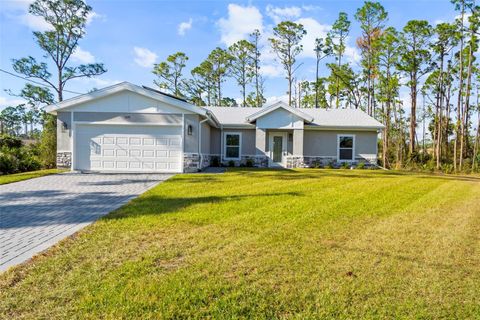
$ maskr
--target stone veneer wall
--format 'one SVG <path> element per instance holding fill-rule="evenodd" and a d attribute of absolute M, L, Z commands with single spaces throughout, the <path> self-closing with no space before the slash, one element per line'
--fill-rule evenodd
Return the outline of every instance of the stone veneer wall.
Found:
<path fill-rule="evenodd" d="M 247 161 L 250 161 L 253 167 L 268 167 L 268 157 L 264 155 L 248 155 L 244 156 L 241 156 L 240 160 L 224 160 L 222 161 L 222 165 L 226 166 L 230 166 L 231 162 L 232 161 L 233 161 L 235 167 L 242 166 L 247 166 Z"/>
<path fill-rule="evenodd" d="M 286 167 L 289 168 L 307 168 L 324 167 L 329 165 L 333 167 L 340 167 L 341 163 L 337 161 L 337 157 L 323 157 L 301 156 L 287 156 Z M 363 162 L 368 166 L 374 166 L 378 163 L 376 158 L 369 159 L 363 158 L 357 158 L 351 162 L 352 165 L 356 165 L 361 162 Z"/>
<path fill-rule="evenodd" d="M 70 169 L 71 168 L 72 160 L 72 153 L 70 152 L 57 152 L 56 158 L 56 162 L 57 168 L 66 168 Z"/>

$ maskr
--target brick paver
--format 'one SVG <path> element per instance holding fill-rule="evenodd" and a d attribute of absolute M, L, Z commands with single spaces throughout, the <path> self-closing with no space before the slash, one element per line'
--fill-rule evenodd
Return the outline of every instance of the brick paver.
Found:
<path fill-rule="evenodd" d="M 66 173 L 42 177 L 0 186 L 0 271 L 4 271 L 11 266 L 21 263 L 89 224 L 164 180 L 168 179 L 172 175 L 166 174 L 93 174 Z"/>

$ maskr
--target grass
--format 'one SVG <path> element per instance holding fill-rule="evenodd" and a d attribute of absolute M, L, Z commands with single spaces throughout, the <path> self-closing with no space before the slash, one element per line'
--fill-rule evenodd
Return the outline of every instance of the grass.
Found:
<path fill-rule="evenodd" d="M 160 185 L 28 263 L 0 275 L 0 318 L 138 319 L 181 318 L 320 318 L 324 319 L 393 318 L 445 318 L 480 319 L 480 177 L 441 176 L 364 170 L 310 170 L 290 171 L 238 170 L 216 175 L 199 174 L 179 175 Z"/>
<path fill-rule="evenodd" d="M 61 170 L 55 169 L 47 169 L 43 170 L 33 171 L 20 173 L 5 175 L 0 175 L 0 185 L 5 184 L 21 181 L 44 176 L 61 172 Z"/>

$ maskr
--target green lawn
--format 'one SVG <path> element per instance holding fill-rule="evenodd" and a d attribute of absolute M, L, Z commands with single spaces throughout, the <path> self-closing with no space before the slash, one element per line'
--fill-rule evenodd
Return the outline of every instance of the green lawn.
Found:
<path fill-rule="evenodd" d="M 90 319 L 103 318 L 115 319 L 202 318 L 297 318 L 347 319 L 370 318 L 382 319 L 405 318 L 439 319 L 443 318 L 480 319 L 480 177 L 438 176 L 364 170 L 308 170 L 292 171 L 234 170 L 225 174 L 201 174 L 179 175 L 153 189 L 27 264 L 0 275 L 0 318 Z"/>
<path fill-rule="evenodd" d="M 45 169 L 47 170 L 42 170 L 26 172 L 14 174 L 4 175 L 0 175 L 0 185 L 10 183 L 26 180 L 43 176 L 57 173 L 61 172 L 61 170 L 55 169 Z"/>

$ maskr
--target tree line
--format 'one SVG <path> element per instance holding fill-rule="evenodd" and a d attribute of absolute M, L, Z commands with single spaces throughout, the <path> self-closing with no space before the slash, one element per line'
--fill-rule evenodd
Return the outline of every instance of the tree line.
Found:
<path fill-rule="evenodd" d="M 480 24 L 478 7 L 473 0 L 451 0 L 452 6 L 459 16 L 453 21 L 439 23 L 433 26 L 426 20 L 410 20 L 400 31 L 388 25 L 388 13 L 379 2 L 367 1 L 357 10 L 353 18 L 359 23 L 361 32 L 355 43 L 361 57 L 358 67 L 344 59 L 352 23 L 347 13 L 340 11 L 327 36 L 315 38 L 315 78 L 309 80 L 299 79 L 298 72 L 299 64 L 297 59 L 303 48 L 301 42 L 307 32 L 303 25 L 290 21 L 282 21 L 273 28 L 273 34 L 268 40 L 269 49 L 276 54 L 277 61 L 283 66 L 287 83 L 288 104 L 293 107 L 314 108 L 353 108 L 363 110 L 385 125 L 380 145 L 382 165 L 388 168 L 417 167 L 447 171 L 478 170 L 480 159 L 479 143 L 480 109 L 479 105 L 480 69 L 477 59 L 479 28 Z M 247 39 L 243 39 L 226 48 L 216 47 L 201 64 L 191 69 L 189 76 L 185 71 L 188 56 L 182 52 L 173 53 L 166 60 L 154 66 L 153 73 L 157 76 L 156 85 L 162 89 L 186 98 L 198 105 L 238 106 L 236 100 L 223 95 L 224 82 L 232 78 L 239 87 L 241 98 L 240 107 L 260 107 L 265 103 L 264 88 L 265 83 L 261 73 L 261 33 L 256 29 Z M 408 91 L 410 101 L 407 106 L 401 98 L 402 89 Z M 418 126 L 423 125 L 422 136 L 418 136 Z M 328 76 L 320 76 L 321 71 Z"/>
<path fill-rule="evenodd" d="M 479 112 L 480 69 L 476 57 L 478 49 L 479 11 L 474 0 L 451 0 L 452 8 L 459 15 L 454 21 L 438 23 L 434 27 L 427 20 L 410 20 L 400 31 L 388 25 L 388 13 L 380 2 L 366 1 L 351 18 L 341 11 L 326 36 L 316 38 L 314 43 L 315 77 L 307 80 L 300 77 L 298 57 L 303 50 L 302 42 L 307 32 L 301 24 L 290 21 L 283 21 L 274 26 L 272 35 L 266 40 L 258 30 L 227 48 L 217 47 L 209 53 L 206 59 L 187 73 L 188 55 L 182 52 L 176 52 L 154 66 L 155 84 L 161 89 L 185 98 L 199 106 L 209 105 L 251 107 L 262 107 L 265 103 L 265 80 L 261 73 L 262 53 L 265 49 L 273 51 L 285 72 L 287 100 L 292 107 L 317 108 L 353 108 L 363 110 L 385 125 L 379 145 L 382 165 L 389 168 L 418 167 L 447 171 L 478 170 L 480 161 Z M 27 105 L 8 108 L 1 113 L 2 132 L 28 136 L 35 132 L 34 128 L 40 126 L 43 161 L 51 166 L 55 165 L 56 118 L 43 112 L 44 105 L 62 101 L 66 84 L 74 78 L 98 76 L 107 71 L 102 63 L 72 65 L 69 59 L 85 34 L 87 18 L 93 9 L 82 0 L 37 0 L 28 7 L 31 14 L 41 18 L 51 26 L 50 30 L 33 32 L 36 43 L 50 63 L 38 60 L 31 56 L 13 60 L 13 70 L 28 79 L 39 81 L 41 85 L 26 84 L 18 95 L 26 99 Z M 359 23 L 361 33 L 355 44 L 360 53 L 360 65 L 354 65 L 346 59 L 347 41 L 350 35 L 352 18 Z M 238 86 L 241 98 L 237 100 L 224 95 L 225 82 L 233 80 Z M 407 89 L 411 102 L 406 106 L 401 98 L 401 91 Z"/>

